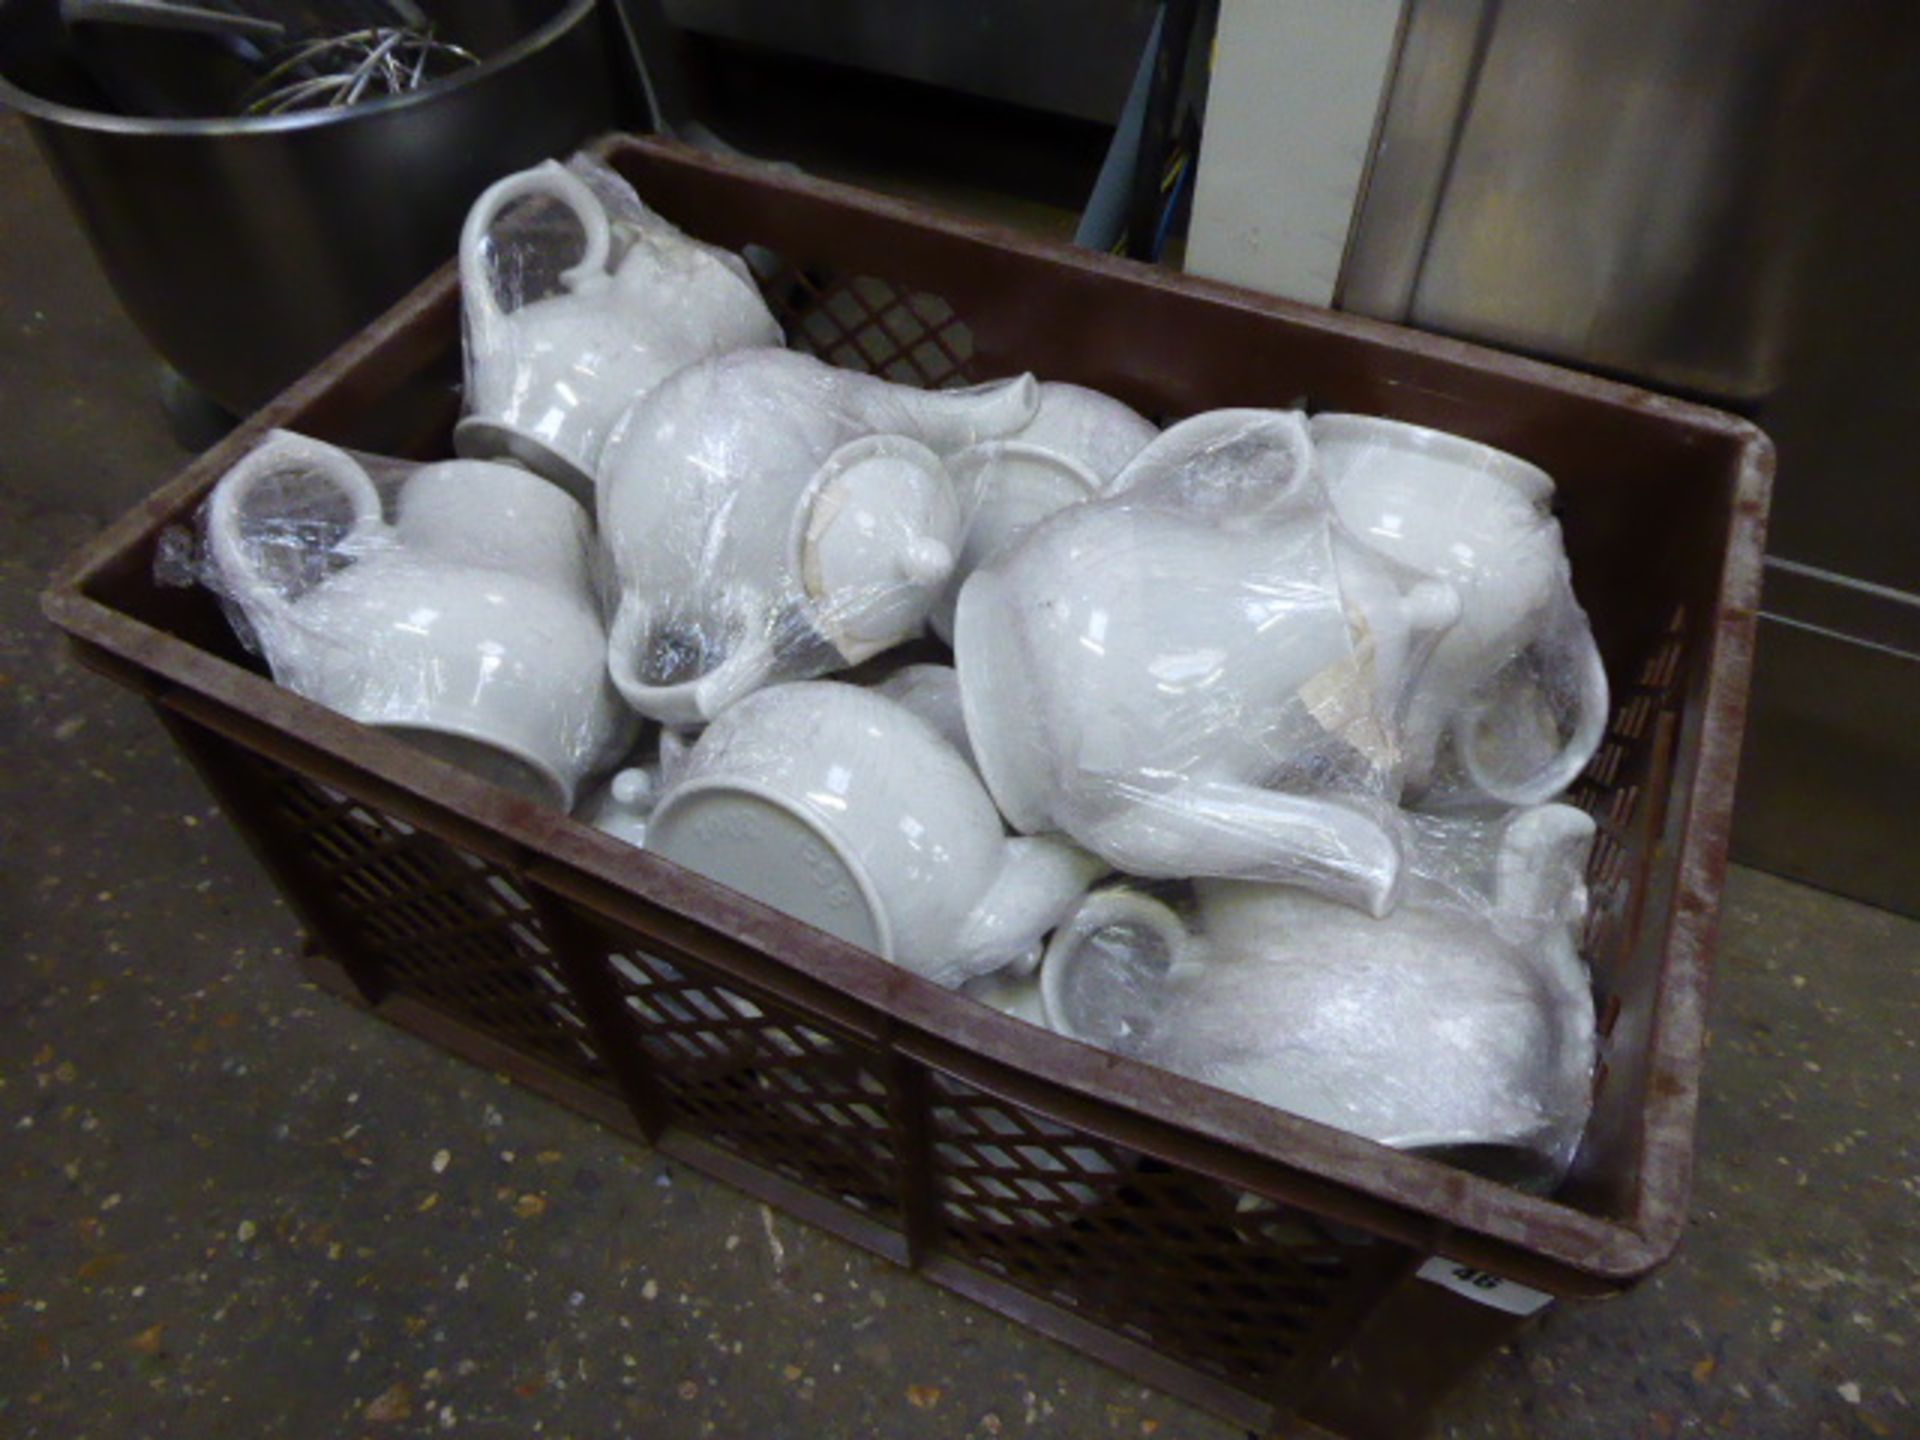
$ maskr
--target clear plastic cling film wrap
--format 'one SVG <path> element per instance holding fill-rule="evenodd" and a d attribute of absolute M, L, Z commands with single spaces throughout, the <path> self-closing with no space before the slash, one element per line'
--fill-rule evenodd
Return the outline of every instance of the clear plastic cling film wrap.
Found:
<path fill-rule="evenodd" d="M 1317 468 L 1345 533 L 1360 547 L 1454 593 L 1459 614 L 1436 635 L 1429 655 L 1409 688 L 1400 726 L 1406 802 L 1420 809 L 1486 809 L 1543 803 L 1564 791 L 1591 759 L 1604 733 L 1609 707 L 1608 681 L 1587 620 L 1574 595 L 1572 572 L 1552 509 L 1555 485 L 1548 473 L 1516 456 L 1462 437 L 1378 417 L 1327 413 L 1311 421 Z"/>
<path fill-rule="evenodd" d="M 955 647 L 972 746 L 1003 813 L 1022 832 L 1062 831 L 1121 871 L 1150 878 L 1216 876 L 1302 884 L 1376 915 L 1391 909 L 1400 891 L 1404 827 L 1397 808 L 1404 765 L 1400 718 L 1435 637 L 1458 615 L 1453 591 L 1355 543 L 1337 522 L 1317 471 L 1304 417 L 1291 411 L 1211 411 L 1168 429 L 1141 450 L 1097 500 L 1056 512 L 964 582 L 956 611 Z"/>
<path fill-rule="evenodd" d="M 1154 894 L 1132 884 L 1095 891 L 1050 942 L 1040 979 L 1045 1022 L 1058 1031 L 1382 1143 L 1431 1153 L 1513 1183 L 1550 1189 L 1570 1164 L 1589 1112 L 1595 1048 L 1594 1013 L 1588 974 L 1575 946 L 1587 901 L 1582 875 L 1593 834 L 1592 820 L 1572 807 L 1550 804 L 1483 819 L 1415 817 L 1409 821 L 1405 893 L 1391 915 L 1377 919 L 1300 887 L 1205 879 Z"/>
<path fill-rule="evenodd" d="M 783 337 L 746 264 L 738 255 L 690 237 L 646 206 L 626 181 L 593 156 L 577 155 L 564 166 L 552 161 L 506 177 L 485 191 L 469 212 L 460 247 L 465 346 L 466 412 L 454 435 L 458 453 L 475 458 L 514 457 L 592 504 L 592 478 L 607 437 L 628 407 L 686 364 L 743 347 L 778 345 Z"/>
<path fill-rule="evenodd" d="M 924 632 L 930 614 L 962 563 L 977 505 L 974 490 L 955 482 L 956 461 L 983 444 L 1024 431 L 1040 411 L 1041 387 L 1027 375 L 964 389 L 922 390 L 831 366 L 803 354 L 760 347 L 700 361 L 676 373 L 631 408 L 605 449 L 599 471 L 599 518 L 619 594 L 611 625 L 609 665 L 616 684 L 635 710 L 671 726 L 700 726 L 758 688 L 844 670 Z"/>
<path fill-rule="evenodd" d="M 605 629 L 590 517 L 577 500 L 519 466 L 468 460 L 421 464 L 357 455 L 300 434 L 272 431 L 217 482 L 199 516 L 196 541 L 162 547 L 163 581 L 198 580 L 220 595 L 244 643 L 264 657 L 276 682 L 353 719 L 394 732 L 433 754 L 554 808 L 571 809 L 586 782 L 632 746 L 638 726 L 605 676 Z"/>

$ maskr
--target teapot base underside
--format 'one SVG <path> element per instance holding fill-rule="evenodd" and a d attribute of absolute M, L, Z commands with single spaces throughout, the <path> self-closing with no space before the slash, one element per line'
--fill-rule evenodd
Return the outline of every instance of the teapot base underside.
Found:
<path fill-rule="evenodd" d="M 832 832 L 776 791 L 746 781 L 731 779 L 721 782 L 692 781 L 679 787 L 655 813 L 647 832 L 651 852 L 883 958 L 893 958 L 893 937 L 883 908 L 863 867 Z"/>
<path fill-rule="evenodd" d="M 542 767 L 494 743 L 450 730 L 411 724 L 377 724 L 378 728 L 442 761 L 542 806 L 567 808 L 568 797 L 555 778 Z"/>

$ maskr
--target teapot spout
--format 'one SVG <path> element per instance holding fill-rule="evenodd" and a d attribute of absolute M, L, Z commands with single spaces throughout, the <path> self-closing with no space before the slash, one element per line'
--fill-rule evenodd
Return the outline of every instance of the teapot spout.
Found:
<path fill-rule="evenodd" d="M 994 881 L 957 934 L 947 969 L 951 974 L 934 977 L 952 983 L 1018 964 L 1030 971 L 1040 958 L 1039 941 L 1065 918 L 1089 888 L 1108 868 L 1100 859 L 1058 837 L 1012 837 L 1005 841 L 1002 862 Z"/>
<path fill-rule="evenodd" d="M 1520 810 L 1504 825 L 1496 861 L 1495 902 L 1503 920 L 1515 925 L 1576 927 L 1584 918 L 1588 903 L 1584 878 L 1587 859 L 1597 828 L 1593 819 L 1584 812 L 1564 804 L 1545 804 Z"/>
<path fill-rule="evenodd" d="M 1032 374 L 1024 374 L 1013 378 L 960 389 L 915 391 L 896 388 L 892 399 L 907 410 L 917 438 L 942 455 L 985 441 L 1005 438 L 1024 428 L 1038 414 L 1040 386 Z"/>
<path fill-rule="evenodd" d="M 1226 781 L 1190 780 L 1148 796 L 1121 796 L 1092 824 L 1074 827 L 1074 836 L 1119 870 L 1146 878 L 1218 877 L 1293 884 L 1380 918 L 1398 902 L 1403 878 L 1403 842 L 1396 811 L 1389 806 L 1323 796 L 1294 795 Z"/>

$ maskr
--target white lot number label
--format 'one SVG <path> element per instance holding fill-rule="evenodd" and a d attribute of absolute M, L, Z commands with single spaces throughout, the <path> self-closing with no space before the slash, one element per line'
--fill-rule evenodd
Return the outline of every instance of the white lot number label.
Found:
<path fill-rule="evenodd" d="M 1477 1302 L 1517 1316 L 1531 1315 L 1550 1303 L 1552 1296 L 1455 1261 L 1436 1256 L 1426 1261 L 1417 1272 L 1419 1278 L 1435 1283 Z"/>

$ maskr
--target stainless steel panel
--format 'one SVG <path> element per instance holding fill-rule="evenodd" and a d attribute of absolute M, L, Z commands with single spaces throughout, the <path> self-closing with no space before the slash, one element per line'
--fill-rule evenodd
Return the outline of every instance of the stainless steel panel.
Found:
<path fill-rule="evenodd" d="M 1871 65 L 1838 67 L 1829 83 L 1855 100 L 1844 129 L 1826 136 L 1826 170 L 1803 191 L 1798 201 L 1810 215 L 1810 238 L 1793 281 L 1794 302 L 1781 383 L 1753 412 L 1779 446 L 1782 480 L 1774 501 L 1771 553 L 1860 581 L 1910 593 L 1920 592 L 1920 188 L 1914 170 L 1920 155 L 1920 6 L 1908 4 L 1903 34 L 1887 39 L 1885 58 Z"/>
<path fill-rule="evenodd" d="M 1461 129 L 1497 12 L 1497 0 L 1409 0 L 1403 20 L 1399 52 L 1380 116 L 1377 140 L 1349 235 L 1334 304 L 1340 308 L 1385 319 L 1404 320 L 1410 312 Z"/>
<path fill-rule="evenodd" d="M 1920 590 L 1920 488 L 1912 459 L 1920 432 L 1920 189 L 1911 179 L 1920 144 L 1920 7 L 1907 0 L 1498 0 L 1415 0 L 1339 293 L 1345 308 L 1571 361 L 1732 404 L 1765 425 L 1781 450 L 1772 551 L 1800 563 L 1907 592 Z"/>
<path fill-rule="evenodd" d="M 663 0 L 668 19 L 689 30 L 933 84 L 1108 124 L 1119 116 L 1157 7 L 1154 0 L 903 0 Z"/>
<path fill-rule="evenodd" d="M 1764 612 L 1811 628 L 1845 635 L 1872 647 L 1897 651 L 1920 659 L 1920 597 L 1775 557 L 1767 561 Z M 1920 735 L 1920 716 L 1916 716 L 1916 733 Z"/>
<path fill-rule="evenodd" d="M 1920 145 L 1920 8 L 1905 0 L 1809 5 L 1779 0 L 1501 0 L 1416 0 L 1342 286 L 1348 308 L 1544 354 L 1736 404 L 1769 428 L 1782 452 L 1773 549 L 1791 560 L 1901 590 L 1920 590 L 1920 486 L 1911 479 L 1919 409 L 1920 195 L 1910 172 Z"/>
<path fill-rule="evenodd" d="M 1920 771 L 1914 764 L 1915 716 L 1920 714 L 1920 659 L 1801 624 L 1767 616 L 1760 630 L 1748 740 L 1735 819 L 1734 858 L 1910 914 L 1920 914 L 1920 848 L 1916 848 L 1916 815 L 1920 815 Z"/>
<path fill-rule="evenodd" d="M 1494 13 L 1483 62 L 1459 113 L 1459 132 L 1411 314 L 1420 324 L 1458 328 L 1722 396 L 1760 396 L 1772 389 L 1808 274 L 1804 261 L 1840 195 L 1833 166 L 1859 169 L 1862 140 L 1885 161 L 1912 117 L 1894 114 L 1890 102 L 1913 93 L 1915 11 L 1905 0 L 1854 0 L 1817 6 L 1786 0 L 1501 0 Z M 1409 29 L 1403 77 L 1451 76 L 1458 67 L 1459 25 L 1420 18 Z M 1431 142 L 1436 127 L 1431 110 L 1395 107 L 1381 152 Z M 1459 0 L 1418 0 L 1416 11 L 1463 12 Z M 1390 219 L 1369 209 L 1360 217 L 1363 230 Z M 1860 132 L 1863 121 L 1883 127 L 1879 138 Z"/>
<path fill-rule="evenodd" d="M 1920 892 L 1920 723 L 1920 341 L 1920 190 L 1911 176 L 1920 145 L 1920 5 L 1894 0 L 1414 0 L 1339 292 L 1346 308 L 1516 348 L 1724 402 L 1761 422 L 1779 445 L 1766 625 L 1736 843 L 1747 858 L 1861 897 L 1912 909 Z"/>

